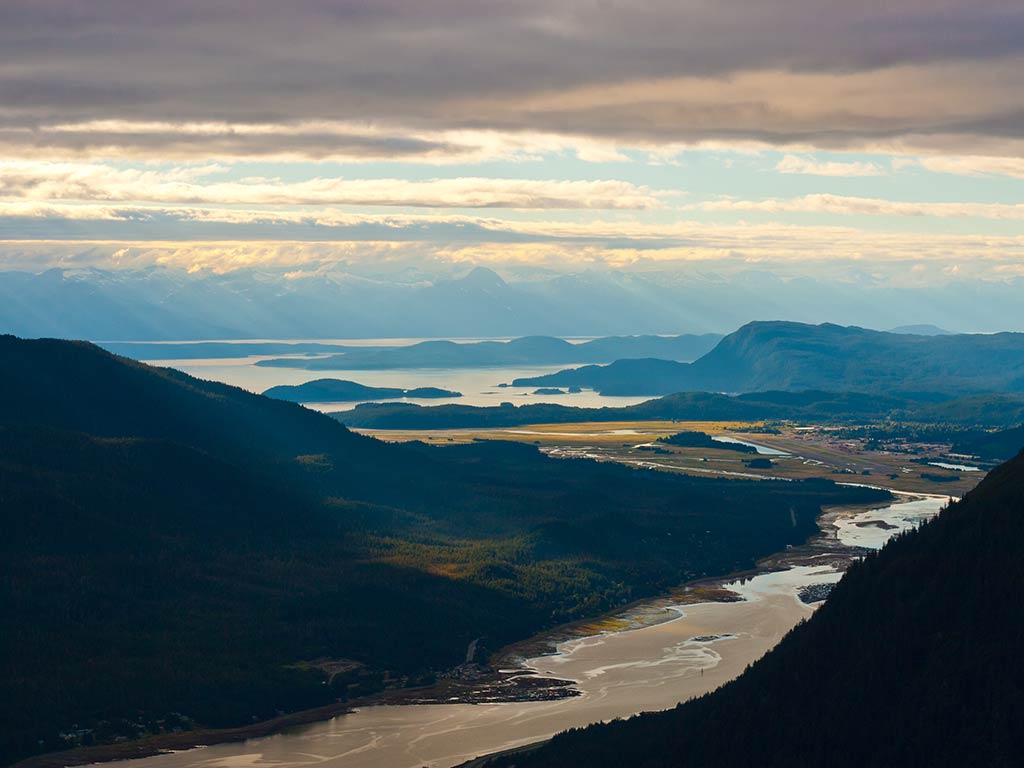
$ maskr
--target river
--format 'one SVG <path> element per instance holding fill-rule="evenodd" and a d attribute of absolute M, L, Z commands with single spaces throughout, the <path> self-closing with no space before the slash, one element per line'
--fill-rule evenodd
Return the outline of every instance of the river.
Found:
<path fill-rule="evenodd" d="M 486 704 L 375 705 L 323 722 L 302 726 L 274 736 L 204 747 L 132 761 L 118 768 L 232 768 L 244 766 L 328 766 L 338 768 L 447 768 L 484 754 L 539 741 L 568 728 L 647 711 L 669 709 L 681 701 L 711 691 L 736 676 L 778 642 L 796 624 L 814 611 L 796 596 L 801 587 L 838 581 L 842 575 L 827 566 L 801 565 L 725 584 L 744 600 L 671 606 L 675 618 L 652 626 L 574 639 L 559 644 L 556 653 L 527 660 L 524 665 L 536 674 L 574 680 L 582 695 L 559 700 Z M 947 501 L 946 497 L 916 498 L 880 509 L 853 514 L 836 521 L 837 535 L 842 543 L 877 549 L 892 535 L 936 514 Z"/>

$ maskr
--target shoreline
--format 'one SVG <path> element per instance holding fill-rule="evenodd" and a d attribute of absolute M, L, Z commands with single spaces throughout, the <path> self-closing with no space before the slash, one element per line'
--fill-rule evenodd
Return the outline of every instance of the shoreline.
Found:
<path fill-rule="evenodd" d="M 678 616 L 675 606 L 697 605 L 712 602 L 739 602 L 744 599 L 726 586 L 731 583 L 744 582 L 762 574 L 783 571 L 796 566 L 830 566 L 843 573 L 851 562 L 864 554 L 864 549 L 843 544 L 839 539 L 834 520 L 927 498 L 948 498 L 943 495 L 888 490 L 895 497 L 889 501 L 849 505 L 831 505 L 823 507 L 816 521 L 819 531 L 803 543 L 766 556 L 756 561 L 753 568 L 718 576 L 705 577 L 681 584 L 658 597 L 642 598 L 593 618 L 564 624 L 499 649 L 492 658 L 497 666 L 521 664 L 526 660 L 556 653 L 556 646 L 561 643 L 605 633 L 630 631 L 675 620 Z"/>
<path fill-rule="evenodd" d="M 293 712 L 271 719 L 232 728 L 216 729 L 198 729 L 173 733 L 155 734 L 138 739 L 119 743 L 80 747 L 32 756 L 12 764 L 9 768 L 66 768 L 124 760 L 139 759 L 174 752 L 274 735 L 294 727 L 327 720 L 354 711 L 353 702 L 339 702 L 315 708 Z"/>
<path fill-rule="evenodd" d="M 645 597 L 597 616 L 562 625 L 505 646 L 494 653 L 478 674 L 467 679 L 445 678 L 429 686 L 386 690 L 355 699 L 291 713 L 273 719 L 226 729 L 207 729 L 151 735 L 134 741 L 77 748 L 33 756 L 13 764 L 12 768 L 60 768 L 158 756 L 162 754 L 270 736 L 301 726 L 330 720 L 366 707 L 452 703 L 454 693 L 463 703 L 476 704 L 502 702 L 547 701 L 580 695 L 575 682 L 543 676 L 526 661 L 556 655 L 562 643 L 605 634 L 616 634 L 667 623 L 683 617 L 679 607 L 715 603 L 744 602 L 744 597 L 727 587 L 767 573 L 784 571 L 796 566 L 829 566 L 842 573 L 864 550 L 842 544 L 833 520 L 891 506 L 896 503 L 924 498 L 924 494 L 895 492 L 893 500 L 871 504 L 823 507 L 817 521 L 819 531 L 805 542 L 758 560 L 752 569 L 689 581 L 659 596 Z M 482 765 L 490 754 L 471 759 L 466 765 Z M 534 743 L 510 751 L 534 748 Z"/>

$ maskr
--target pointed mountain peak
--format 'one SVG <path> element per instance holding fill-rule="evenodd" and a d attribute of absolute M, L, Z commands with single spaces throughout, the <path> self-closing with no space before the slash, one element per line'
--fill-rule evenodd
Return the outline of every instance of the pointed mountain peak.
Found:
<path fill-rule="evenodd" d="M 459 282 L 481 288 L 504 288 L 507 284 L 501 276 L 491 269 L 484 267 L 475 267 L 470 273 Z"/>

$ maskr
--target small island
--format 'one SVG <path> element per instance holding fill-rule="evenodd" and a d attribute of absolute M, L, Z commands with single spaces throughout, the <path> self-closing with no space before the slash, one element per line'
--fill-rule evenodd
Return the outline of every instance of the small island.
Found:
<path fill-rule="evenodd" d="M 679 447 L 698 448 L 709 448 L 734 451 L 750 454 L 756 454 L 758 449 L 749 445 L 737 442 L 728 442 L 721 440 L 716 440 L 711 436 L 699 431 L 683 431 L 667 437 L 658 438 L 658 442 Z"/>
<path fill-rule="evenodd" d="M 533 391 L 532 395 L 562 395 L 566 394 L 566 391 L 559 388 L 549 388 L 539 388 Z"/>
<path fill-rule="evenodd" d="M 462 393 L 433 387 L 425 387 L 408 389 L 366 386 L 350 380 L 324 378 L 310 381 L 300 385 L 283 385 L 272 387 L 263 392 L 264 396 L 296 403 L 319 402 L 346 402 L 384 400 L 398 398 L 441 399 L 462 397 Z"/>

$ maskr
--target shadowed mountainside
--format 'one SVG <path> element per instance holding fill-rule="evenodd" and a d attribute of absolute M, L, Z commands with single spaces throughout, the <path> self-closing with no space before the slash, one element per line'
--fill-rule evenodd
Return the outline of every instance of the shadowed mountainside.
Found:
<path fill-rule="evenodd" d="M 406 403 L 370 403 L 330 414 L 344 424 L 357 428 L 402 429 L 491 428 L 553 423 L 663 420 L 796 420 L 838 423 L 882 419 L 975 426 L 1002 427 L 1020 423 L 1024 418 L 1024 395 L 1008 394 L 977 395 L 936 403 L 922 402 L 893 397 L 860 393 L 811 391 L 799 392 L 774 392 L 770 391 L 733 396 L 702 392 L 689 392 L 669 395 L 632 406 L 587 408 L 550 404 L 533 404 L 518 406 L 508 403 L 500 406 L 480 407 L 453 404 L 428 406 Z"/>
<path fill-rule="evenodd" d="M 984 459 L 1004 460 L 1024 450 L 1024 425 L 1019 427 L 993 432 L 977 432 L 966 436 L 956 441 L 953 446 L 953 452 L 968 455 L 978 456 Z"/>
<path fill-rule="evenodd" d="M 786 322 L 752 322 L 725 337 L 713 350 L 691 364 L 662 360 L 620 360 L 606 366 L 591 366 L 513 381 L 516 386 L 576 386 L 592 388 L 606 395 L 656 395 L 688 391 L 753 392 L 772 390 L 795 391 L 821 389 L 877 393 L 913 397 L 958 396 L 986 392 L 1024 392 L 1024 333 L 939 335 L 928 336 L 882 332 L 830 324 L 814 325 Z"/>
<path fill-rule="evenodd" d="M 821 505 L 883 498 L 886 494 L 820 482 L 790 483 L 696 479 L 587 461 L 549 459 L 530 447 L 495 442 L 440 449 L 419 444 L 390 445 L 352 433 L 327 416 L 291 404 L 116 357 L 90 344 L 0 337 L 0 517 L 4 530 L 0 587 L 0 761 L 81 742 L 112 740 L 162 728 L 235 725 L 419 680 L 462 661 L 467 643 L 482 636 L 481 653 L 561 621 L 583 617 L 705 574 L 729 572 L 810 535 Z M 313 661 L 338 660 L 350 671 L 328 678 Z"/>
<path fill-rule="evenodd" d="M 600 768 L 627 764 L 641 768 L 730 768 L 828 765 L 855 768 L 866 766 L 1010 766 L 1020 764 L 1020 723 L 1024 714 L 1024 657 L 1017 651 L 1024 643 L 1024 608 L 1019 595 L 1024 569 L 1020 554 L 1024 525 L 1024 454 L 992 471 L 976 489 L 919 530 L 901 536 L 850 569 L 820 609 L 738 679 L 701 698 L 668 711 L 561 734 L 537 751 L 492 760 L 490 768 L 552 768 L 569 764 Z"/>

